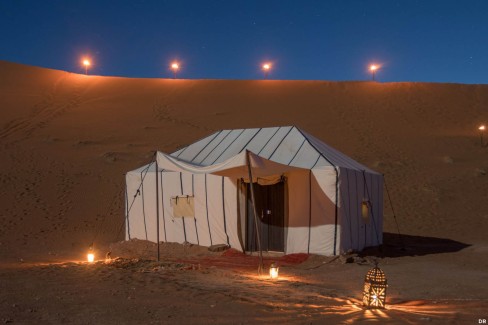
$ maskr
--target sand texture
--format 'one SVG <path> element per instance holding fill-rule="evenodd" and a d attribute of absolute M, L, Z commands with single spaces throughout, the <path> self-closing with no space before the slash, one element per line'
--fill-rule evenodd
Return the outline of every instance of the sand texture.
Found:
<path fill-rule="evenodd" d="M 488 133 L 481 146 L 478 125 L 488 122 L 488 85 L 309 81 L 132 79 L 81 75 L 0 61 L 0 322 L 27 324 L 254 324 L 258 323 L 321 324 L 383 323 L 400 324 L 478 324 L 478 319 L 488 319 Z M 156 244 L 143 241 L 123 242 L 124 194 L 124 173 L 151 161 L 155 150 L 170 153 L 220 129 L 263 127 L 295 125 L 385 176 L 402 237 L 397 236 L 397 226 L 385 192 L 384 216 L 385 244 L 382 252 L 372 249 L 358 255 L 334 258 L 315 256 L 266 257 L 265 264 L 277 259 L 282 264 L 280 281 L 257 278 L 257 257 L 243 256 L 233 251 L 210 253 L 206 248 L 173 244 L 161 244 L 162 262 L 155 262 Z M 389 309 L 382 311 L 366 311 L 360 307 L 362 280 L 376 258 L 389 279 L 388 297 Z M 92 241 L 100 259 L 110 248 L 115 259 L 106 265 L 103 260 L 90 265 L 82 261 Z"/>

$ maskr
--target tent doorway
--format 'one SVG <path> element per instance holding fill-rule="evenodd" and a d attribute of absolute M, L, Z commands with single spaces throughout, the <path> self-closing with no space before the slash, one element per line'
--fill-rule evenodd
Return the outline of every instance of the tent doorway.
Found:
<path fill-rule="evenodd" d="M 283 180 L 273 185 L 260 185 L 254 182 L 254 189 L 256 204 L 256 210 L 258 214 L 258 226 L 260 234 L 262 251 L 269 251 L 284 252 L 284 244 L 285 208 L 285 184 Z M 250 184 L 247 184 L 246 202 L 247 200 L 246 215 L 247 220 L 246 225 L 246 251 L 258 251 L 256 231 L 254 224 L 254 215 L 251 197 Z"/>

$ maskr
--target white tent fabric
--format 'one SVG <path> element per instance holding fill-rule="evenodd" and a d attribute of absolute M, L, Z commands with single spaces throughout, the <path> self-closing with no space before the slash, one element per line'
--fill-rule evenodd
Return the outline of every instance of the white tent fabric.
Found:
<path fill-rule="evenodd" d="M 286 181 L 286 219 L 284 232 L 285 240 L 283 251 L 287 253 L 311 253 L 325 255 L 335 255 L 350 249 L 360 250 L 368 246 L 375 246 L 382 243 L 382 224 L 383 180 L 381 175 L 371 170 L 296 127 L 291 126 L 255 129 L 222 130 L 177 151 L 170 155 L 158 152 L 155 162 L 127 173 L 126 180 L 126 237 L 157 241 L 156 217 L 159 211 L 159 241 L 184 243 L 188 242 L 205 246 L 216 244 L 225 244 L 242 251 L 246 248 L 246 219 L 241 182 L 248 180 L 247 157 L 248 151 L 254 182 L 261 177 L 284 177 Z M 194 195 L 195 218 L 175 218 L 170 204 L 171 196 Z M 369 205 L 371 215 L 365 220 L 361 215 L 361 205 L 364 201 Z M 156 197 L 156 178 L 159 186 L 159 202 Z"/>

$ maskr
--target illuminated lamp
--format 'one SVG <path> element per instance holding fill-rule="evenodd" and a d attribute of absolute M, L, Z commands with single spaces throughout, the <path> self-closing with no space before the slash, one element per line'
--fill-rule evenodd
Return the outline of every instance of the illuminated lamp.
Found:
<path fill-rule="evenodd" d="M 266 63 L 262 65 L 262 70 L 264 71 L 264 75 L 265 79 L 267 79 L 269 74 L 269 72 L 271 68 L 271 64 L 270 63 Z"/>
<path fill-rule="evenodd" d="M 276 263 L 272 263 L 270 267 L 270 271 L 269 271 L 271 280 L 272 279 L 277 279 L 279 275 L 279 268 Z"/>
<path fill-rule="evenodd" d="M 480 127 L 478 128 L 480 132 L 480 141 L 482 147 L 484 145 L 483 140 L 483 134 L 485 130 L 485 125 L 480 125 L 482 126 L 478 126 Z"/>
<path fill-rule="evenodd" d="M 363 304 L 366 308 L 371 309 L 381 309 L 385 308 L 386 296 L 387 282 L 386 277 L 383 271 L 378 267 L 377 263 L 375 263 L 375 267 L 368 271 L 365 278 L 363 294 Z"/>
<path fill-rule="evenodd" d="M 92 243 L 89 247 L 89 249 L 87 255 L 87 260 L 89 263 L 93 263 L 95 258 L 95 256 L 93 248 L 93 244 Z"/>

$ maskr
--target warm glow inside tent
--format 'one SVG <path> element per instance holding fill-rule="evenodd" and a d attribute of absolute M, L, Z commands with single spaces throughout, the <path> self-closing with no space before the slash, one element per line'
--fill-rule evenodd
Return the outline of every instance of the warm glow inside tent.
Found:
<path fill-rule="evenodd" d="M 371 170 L 296 127 L 278 127 L 229 130 L 219 131 L 169 155 L 158 151 L 155 162 L 126 173 L 126 239 L 138 238 L 156 242 L 158 237 L 163 242 L 190 243 L 205 246 L 226 244 L 240 251 L 256 251 L 258 235 L 263 250 L 289 253 L 310 253 L 324 255 L 335 255 L 350 250 L 360 250 L 368 246 L 376 246 L 382 244 L 383 198 L 383 176 Z M 253 209 L 249 180 L 249 171 L 252 175 L 256 209 Z M 256 232 L 254 210 L 257 214 L 258 228 Z M 157 228 L 159 215 L 159 233 Z"/>

